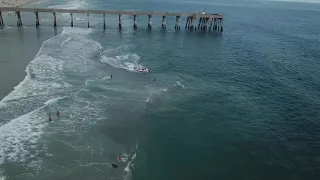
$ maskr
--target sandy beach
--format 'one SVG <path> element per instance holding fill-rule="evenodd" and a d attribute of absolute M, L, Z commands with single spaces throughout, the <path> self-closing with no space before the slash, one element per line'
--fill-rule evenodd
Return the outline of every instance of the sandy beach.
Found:
<path fill-rule="evenodd" d="M 3 7 L 11 7 L 15 6 L 17 7 L 21 7 L 28 4 L 35 2 L 37 2 L 37 0 L 1 0 L 0 2 L 0 6 Z"/>
<path fill-rule="evenodd" d="M 40 1 L 38 0 L 0 0 L 0 7 L 22 7 L 29 4 L 34 3 Z M 13 13 L 9 12 L 11 13 L 7 12 L 3 12 L 2 15 L 4 15 L 4 16 L 9 14 L 9 15 Z"/>

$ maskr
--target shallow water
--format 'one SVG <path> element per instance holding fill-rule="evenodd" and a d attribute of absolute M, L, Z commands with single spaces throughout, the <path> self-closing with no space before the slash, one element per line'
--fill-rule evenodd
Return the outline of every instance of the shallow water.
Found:
<path fill-rule="evenodd" d="M 10 83 L 0 93 L 7 94 L 0 103 L 0 178 L 11 179 L 149 179 L 317 179 L 319 167 L 319 87 L 320 29 L 318 5 L 272 2 L 255 3 L 241 2 L 202 2 L 198 4 L 186 1 L 169 2 L 153 1 L 118 2 L 114 1 L 74 1 L 45 2 L 36 6 L 67 8 L 124 9 L 166 11 L 197 11 L 204 4 L 204 10 L 225 14 L 224 34 L 196 33 L 174 31 L 174 19 L 167 18 L 167 29 L 164 33 L 160 28 L 160 18 L 153 18 L 153 31 L 147 31 L 147 17 L 138 17 L 138 31 L 132 29 L 133 17 L 123 16 L 123 31 L 117 30 L 117 16 L 107 16 L 107 31 L 102 32 L 102 16 L 90 16 L 91 28 L 87 28 L 86 15 L 75 15 L 75 28 L 69 28 L 69 14 L 58 14 L 58 28 L 54 30 L 51 23 L 51 15 L 41 14 L 41 27 L 34 29 L 34 14 L 23 14 L 24 29 L 15 29 L 15 17 L 5 17 L 7 28 L 0 32 L 0 40 L 4 39 L 6 43 L 0 45 L 1 54 L 15 62 L 5 66 L 9 75 L 12 69 L 13 81 L 17 84 L 23 70 L 23 62 L 27 66 L 25 79 L 10 93 Z M 134 72 L 134 67 L 148 67 L 152 73 L 144 74 Z M 10 49 L 18 45 L 23 51 L 20 56 L 10 53 Z M 121 163 L 116 162 L 116 157 L 122 154 L 123 158 Z M 53 118 L 52 122 L 47 122 L 49 112 Z M 118 164 L 117 170 L 111 167 L 112 162 Z M 2 78 L 1 83 L 11 82 L 6 78 Z M 58 109 L 62 117 L 54 116 Z M 20 74 L 13 74 L 15 67 L 22 70 L 15 70 Z"/>

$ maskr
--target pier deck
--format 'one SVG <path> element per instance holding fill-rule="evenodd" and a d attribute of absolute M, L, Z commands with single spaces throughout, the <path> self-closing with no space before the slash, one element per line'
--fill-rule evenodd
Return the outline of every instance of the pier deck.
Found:
<path fill-rule="evenodd" d="M 22 25 L 20 12 L 32 12 L 36 14 L 36 26 L 40 25 L 39 21 L 39 17 L 38 13 L 52 13 L 54 16 L 54 26 L 56 26 L 56 13 L 70 13 L 71 17 L 71 25 L 73 28 L 73 14 L 80 13 L 87 14 L 88 18 L 88 28 L 89 26 L 89 14 L 99 14 L 103 15 L 104 23 L 104 29 L 105 27 L 105 21 L 106 15 L 119 15 L 119 28 L 121 28 L 121 15 L 130 15 L 134 16 L 134 28 L 137 28 L 136 16 L 148 16 L 148 28 L 151 29 L 151 20 L 152 16 L 162 16 L 162 26 L 164 30 L 166 27 L 166 16 L 176 16 L 176 22 L 175 29 L 180 30 L 180 17 L 187 17 L 187 20 L 185 28 L 187 28 L 192 31 L 198 28 L 194 25 L 195 20 L 199 19 L 198 29 L 202 30 L 204 31 L 211 30 L 221 32 L 224 30 L 222 24 L 223 20 L 223 16 L 219 14 L 197 12 L 199 13 L 181 12 L 153 12 L 133 11 L 111 10 L 101 10 L 79 9 L 67 9 L 45 8 L 32 8 L 10 7 L 0 7 L 0 26 L 4 26 L 3 18 L 1 12 L 13 11 L 16 12 L 18 18 L 17 23 L 17 27 Z M 208 22 L 211 21 L 211 25 L 209 27 Z"/>

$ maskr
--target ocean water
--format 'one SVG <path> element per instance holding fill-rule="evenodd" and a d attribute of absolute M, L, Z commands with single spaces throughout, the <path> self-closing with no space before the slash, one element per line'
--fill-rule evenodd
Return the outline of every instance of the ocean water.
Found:
<path fill-rule="evenodd" d="M 135 180 L 220 179 L 296 179 L 319 179 L 320 163 L 320 71 L 320 4 L 262 1 L 185 1 L 137 0 L 131 1 L 73 0 L 47 1 L 29 6 L 64 8 L 142 10 L 167 11 L 200 11 L 203 5 L 204 11 L 222 13 L 225 17 L 223 34 L 189 32 L 184 30 L 185 19 L 181 18 L 181 32 L 174 31 L 174 18 L 167 18 L 167 31 L 161 30 L 161 17 L 153 17 L 153 31 L 147 31 L 147 17 L 138 16 L 138 30 L 133 30 L 133 17 L 123 16 L 123 31 L 117 30 L 117 16 L 107 16 L 107 30 L 103 32 L 102 15 L 90 16 L 90 28 L 87 28 L 87 15 L 74 14 L 75 28 L 70 28 L 70 14 L 58 14 L 58 28 L 52 28 L 52 14 L 40 14 L 40 27 L 35 28 L 34 13 L 22 13 L 23 28 L 15 28 L 15 15 L 5 17 L 6 27 L 0 31 L 0 73 L 1 77 L 0 126 L 0 180 L 51 179 L 131 179 Z M 134 72 L 134 67 L 147 67 L 152 71 L 146 74 Z M 53 121 L 48 121 L 48 113 L 52 113 Z M 115 161 L 118 155 L 122 156 L 121 162 Z M 54 116 L 58 109 L 62 117 Z M 116 163 L 119 168 L 112 168 L 111 163 Z"/>

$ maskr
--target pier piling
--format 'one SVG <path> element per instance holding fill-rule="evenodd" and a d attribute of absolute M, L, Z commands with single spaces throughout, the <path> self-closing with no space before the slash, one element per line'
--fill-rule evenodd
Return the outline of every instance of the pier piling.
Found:
<path fill-rule="evenodd" d="M 180 30 L 180 16 L 176 16 L 176 21 L 175 28 L 176 30 Z"/>
<path fill-rule="evenodd" d="M 202 20 L 202 30 L 204 31 L 205 30 L 205 26 L 206 20 L 204 17 Z"/>
<path fill-rule="evenodd" d="M 39 19 L 38 12 L 34 12 L 36 16 L 36 27 L 40 26 L 39 25 Z"/>
<path fill-rule="evenodd" d="M 219 32 L 219 22 L 218 24 L 219 19 L 216 19 L 216 30 L 214 31 Z"/>
<path fill-rule="evenodd" d="M 88 27 L 89 28 L 90 28 L 89 19 L 89 13 L 87 13 L 88 21 L 87 25 Z"/>
<path fill-rule="evenodd" d="M 202 19 L 201 30 L 204 31 L 205 31 L 205 27 L 206 19 L 204 18 Z"/>
<path fill-rule="evenodd" d="M 208 18 L 205 18 L 205 26 L 204 31 L 206 32 L 208 28 Z"/>
<path fill-rule="evenodd" d="M 221 29 L 220 30 L 222 34 L 223 31 L 223 19 L 219 19 L 221 20 Z"/>
<path fill-rule="evenodd" d="M 186 29 L 188 25 L 189 21 L 189 17 L 187 17 L 185 28 Z"/>
<path fill-rule="evenodd" d="M 16 11 L 17 19 L 18 17 L 17 22 L 17 26 L 19 26 L 17 27 L 22 26 L 22 22 L 20 12 L 18 11 Z"/>
<path fill-rule="evenodd" d="M 53 22 L 54 20 L 53 24 L 55 28 L 57 24 L 56 23 L 56 14 L 57 13 L 53 12 L 54 19 Z"/>
<path fill-rule="evenodd" d="M 211 18 L 211 23 L 209 29 L 209 31 L 211 31 L 213 27 L 213 18 Z"/>
<path fill-rule="evenodd" d="M 190 17 L 189 16 L 188 21 L 187 29 L 190 30 L 191 25 L 192 21 L 192 17 Z"/>
<path fill-rule="evenodd" d="M 190 30 L 192 21 L 192 17 L 189 17 L 188 28 L 187 26 L 188 30 Z"/>
<path fill-rule="evenodd" d="M 216 19 L 216 31 L 218 31 L 218 19 Z"/>
<path fill-rule="evenodd" d="M 192 31 L 194 30 L 194 17 L 190 17 L 190 23 L 189 30 Z"/>
<path fill-rule="evenodd" d="M 119 19 L 118 17 L 119 21 L 119 29 L 122 29 L 121 18 L 121 14 L 119 14 Z"/>
<path fill-rule="evenodd" d="M 166 29 L 166 16 L 162 16 L 162 28 L 165 29 Z"/>
<path fill-rule="evenodd" d="M 150 30 L 152 27 L 152 15 L 148 15 L 148 29 Z"/>
<path fill-rule="evenodd" d="M 133 25 L 134 29 L 137 29 L 137 24 L 136 20 L 137 16 L 135 14 L 134 17 L 134 24 Z"/>
<path fill-rule="evenodd" d="M 107 15 L 103 14 L 104 28 L 104 32 L 106 29 L 106 16 Z"/>
<path fill-rule="evenodd" d="M 0 12 L 0 27 L 3 27 L 4 25 L 3 19 L 1 11 Z"/>
<path fill-rule="evenodd" d="M 71 19 L 71 27 L 73 27 L 73 13 L 70 13 Z"/>

